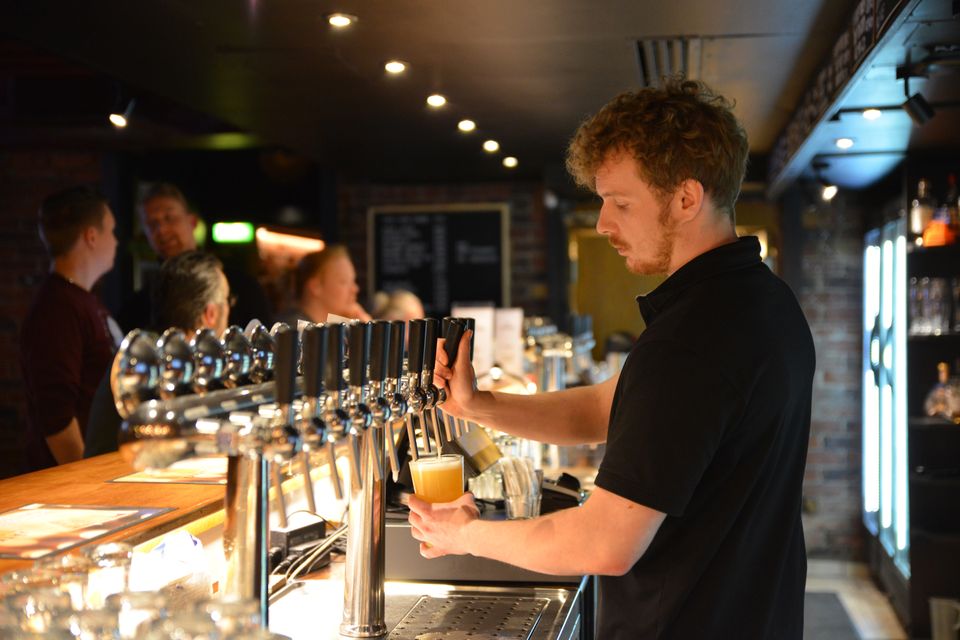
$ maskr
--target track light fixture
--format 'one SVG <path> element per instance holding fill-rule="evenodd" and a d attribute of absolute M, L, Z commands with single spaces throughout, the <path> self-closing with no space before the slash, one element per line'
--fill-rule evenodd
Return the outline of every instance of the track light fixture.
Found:
<path fill-rule="evenodd" d="M 117 110 L 109 114 L 109 120 L 116 128 L 121 129 L 125 128 L 129 123 L 130 118 L 135 105 L 135 99 L 131 98 L 127 103 L 125 108 L 121 111 Z"/>
<path fill-rule="evenodd" d="M 928 64 L 921 62 L 915 66 L 911 64 L 911 56 L 908 48 L 904 65 L 897 68 L 897 77 L 904 79 L 904 94 L 907 99 L 901 106 L 916 126 L 921 126 L 934 117 L 935 111 L 928 101 L 918 92 L 910 96 L 909 81 L 910 77 L 927 77 Z"/>

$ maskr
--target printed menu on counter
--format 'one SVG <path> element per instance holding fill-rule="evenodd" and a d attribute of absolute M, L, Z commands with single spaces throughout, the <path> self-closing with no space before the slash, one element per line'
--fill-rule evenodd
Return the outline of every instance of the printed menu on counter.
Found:
<path fill-rule="evenodd" d="M 116 532 L 172 510 L 171 508 L 157 508 L 48 504 L 34 503 L 0 513 L 0 558 L 27 559 L 36 559 L 54 552 L 58 552 Z"/>

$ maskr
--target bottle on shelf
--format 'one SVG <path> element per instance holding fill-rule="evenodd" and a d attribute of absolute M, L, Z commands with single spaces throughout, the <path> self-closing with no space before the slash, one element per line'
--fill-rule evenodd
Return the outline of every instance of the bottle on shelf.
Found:
<path fill-rule="evenodd" d="M 957 191 L 956 178 L 954 174 L 948 174 L 948 189 L 946 198 L 936 209 L 931 220 L 924 229 L 921 243 L 926 247 L 951 245 L 956 241 L 958 229 L 956 224 L 957 212 Z"/>
<path fill-rule="evenodd" d="M 960 384 L 950 377 L 949 365 L 945 362 L 941 362 L 937 365 L 938 373 L 938 381 L 927 395 L 924 405 L 925 414 L 930 417 L 938 417 L 955 421 L 960 420 Z"/>
<path fill-rule="evenodd" d="M 930 195 L 931 189 L 930 181 L 925 178 L 919 180 L 916 198 L 912 202 L 909 212 L 908 223 L 910 235 L 918 246 L 923 244 L 923 234 L 927 226 L 933 218 L 935 204 Z"/>
<path fill-rule="evenodd" d="M 954 232 L 960 233 L 960 192 L 958 189 L 956 174 L 950 173 L 947 178 L 948 182 L 948 187 L 947 194 L 942 206 L 946 208 L 949 222 Z"/>

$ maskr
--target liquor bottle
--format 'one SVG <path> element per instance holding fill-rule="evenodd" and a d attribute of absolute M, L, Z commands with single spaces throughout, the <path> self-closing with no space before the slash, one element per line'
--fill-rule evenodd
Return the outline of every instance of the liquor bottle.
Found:
<path fill-rule="evenodd" d="M 912 201 L 909 213 L 909 228 L 910 234 L 915 240 L 916 244 L 923 245 L 922 236 L 926 227 L 933 217 L 934 211 L 934 202 L 930 195 L 930 181 L 925 178 L 921 178 L 918 184 L 917 194 L 916 198 Z"/>
<path fill-rule="evenodd" d="M 937 365 L 938 373 L 938 381 L 927 395 L 924 405 L 926 415 L 930 417 L 941 417 L 949 419 L 952 418 L 952 402 L 953 391 L 950 384 L 949 365 L 945 362 L 941 362 Z"/>
<path fill-rule="evenodd" d="M 948 221 L 954 232 L 960 233 L 960 193 L 958 190 L 956 175 L 950 172 L 947 179 L 948 181 L 948 188 L 946 198 L 942 205 L 947 211 L 948 217 Z"/>

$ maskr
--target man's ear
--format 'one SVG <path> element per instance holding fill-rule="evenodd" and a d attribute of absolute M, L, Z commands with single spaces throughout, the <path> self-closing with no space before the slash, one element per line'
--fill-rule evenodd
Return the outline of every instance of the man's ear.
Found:
<path fill-rule="evenodd" d="M 92 246 L 96 242 L 98 229 L 93 226 L 87 226 L 83 231 L 81 236 L 84 243 L 88 246 Z"/>
<path fill-rule="evenodd" d="M 209 302 L 204 307 L 201 316 L 202 327 L 213 329 L 217 327 L 218 314 L 220 313 L 217 303 Z"/>
<path fill-rule="evenodd" d="M 675 214 L 678 222 L 688 222 L 696 218 L 701 212 L 705 203 L 705 192 L 701 182 L 694 179 L 687 179 L 682 181 L 677 190 L 674 197 Z"/>

